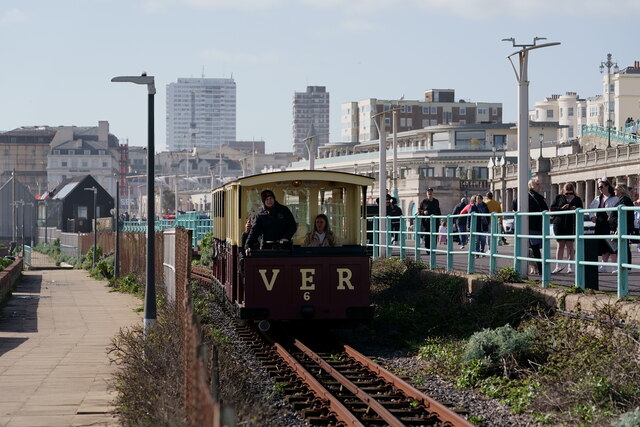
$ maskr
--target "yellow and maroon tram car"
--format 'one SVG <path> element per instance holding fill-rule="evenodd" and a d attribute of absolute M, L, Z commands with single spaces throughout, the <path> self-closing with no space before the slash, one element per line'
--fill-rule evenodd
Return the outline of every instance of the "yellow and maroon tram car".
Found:
<path fill-rule="evenodd" d="M 239 318 L 270 321 L 311 319 L 318 320 L 367 320 L 373 315 L 370 300 L 370 257 L 364 244 L 366 237 L 366 200 L 367 188 L 374 181 L 369 177 L 346 173 L 325 171 L 284 171 L 244 177 L 221 186 L 212 191 L 212 216 L 214 220 L 214 278 L 226 297 L 235 307 Z M 297 225 L 292 247 L 282 250 L 253 250 L 245 257 L 242 245 L 242 235 L 247 219 L 257 214 L 262 205 L 260 194 L 265 189 L 272 189 L 278 202 L 288 207 L 294 215 Z M 315 216 L 322 213 L 327 215 L 331 229 L 342 244 L 338 247 L 301 247 L 304 237 L 313 227 Z"/>

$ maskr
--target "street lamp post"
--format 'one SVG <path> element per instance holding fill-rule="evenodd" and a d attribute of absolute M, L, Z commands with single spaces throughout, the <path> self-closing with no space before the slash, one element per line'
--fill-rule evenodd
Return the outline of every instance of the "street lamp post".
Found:
<path fill-rule="evenodd" d="M 542 148 L 544 138 L 544 134 L 542 133 L 540 133 L 539 136 L 539 159 L 543 159 Z"/>
<path fill-rule="evenodd" d="M 559 42 L 547 43 L 536 45 L 537 40 L 545 40 L 545 38 L 535 37 L 532 44 L 516 44 L 515 38 L 511 37 L 502 40 L 512 42 L 513 46 L 521 49 L 507 56 L 507 58 L 512 66 L 518 83 L 518 125 L 517 129 L 518 145 L 518 186 L 517 190 L 518 204 L 518 210 L 521 212 L 529 212 L 528 187 L 528 176 L 530 168 L 528 138 L 529 125 L 528 112 L 528 89 L 529 85 L 528 74 L 528 60 L 529 52 L 534 49 L 559 45 Z M 526 278 L 527 272 L 527 260 L 520 260 L 520 274 Z M 529 233 L 529 219 L 526 215 L 521 217 L 522 229 Z M 520 249 L 520 256 L 524 258 L 528 257 L 528 244 L 523 244 Z M 517 71 L 511 57 L 518 54 L 519 66 L 519 71 Z"/>
<path fill-rule="evenodd" d="M 379 136 L 379 182 L 378 205 L 378 216 L 380 217 L 379 226 L 379 242 L 381 245 L 386 234 L 386 211 L 382 211 L 386 206 L 386 160 L 386 139 L 385 116 L 385 110 L 383 112 L 376 114 L 372 117 L 374 123 L 377 128 Z M 380 121 L 381 125 L 379 127 L 376 121 L 376 116 L 380 116 Z M 382 251 L 378 252 L 382 255 Z"/>
<path fill-rule="evenodd" d="M 128 82 L 137 84 L 146 85 L 148 90 L 148 135 L 147 158 L 147 239 L 146 266 L 145 305 L 144 306 L 144 331 L 146 335 L 156 322 L 157 314 L 155 282 L 155 267 L 154 263 L 155 257 L 155 218 L 154 189 L 155 150 L 154 145 L 154 97 L 156 92 L 154 80 L 154 76 L 148 76 L 144 73 L 140 76 L 121 76 L 112 78 L 111 82 Z"/>
<path fill-rule="evenodd" d="M 619 70 L 617 63 L 612 61 L 612 54 L 608 52 L 606 61 L 602 61 L 600 65 L 600 72 L 603 73 L 605 68 L 607 69 L 607 114 L 607 127 L 608 129 L 607 148 L 611 148 L 611 129 L 612 125 L 611 114 L 611 68 L 614 67 L 614 73 L 617 73 Z"/>
<path fill-rule="evenodd" d="M 315 170 L 315 160 L 316 152 L 315 141 L 315 137 L 329 135 L 329 133 L 325 133 L 323 134 L 318 134 L 312 135 L 303 139 L 309 154 L 309 170 Z"/>
<path fill-rule="evenodd" d="M 84 190 L 89 191 L 93 191 L 93 252 L 92 265 L 92 269 L 95 268 L 96 263 L 97 241 L 97 187 L 93 186 L 92 187 L 84 188 Z"/>

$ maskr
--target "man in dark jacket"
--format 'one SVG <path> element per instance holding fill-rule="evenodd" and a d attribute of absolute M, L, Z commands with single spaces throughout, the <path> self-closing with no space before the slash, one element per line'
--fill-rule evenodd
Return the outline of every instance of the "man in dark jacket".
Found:
<path fill-rule="evenodd" d="M 463 233 L 467 233 L 467 217 L 459 217 L 453 219 L 454 223 L 457 228 L 457 232 Z M 454 208 L 451 215 L 459 215 L 463 209 L 467 206 L 468 202 L 466 198 L 462 197 L 460 202 Z M 460 249 L 464 249 L 466 245 L 468 236 L 467 234 L 463 234 L 459 236 Z"/>
<path fill-rule="evenodd" d="M 388 196 L 387 201 L 388 201 L 387 210 L 387 215 L 395 218 L 391 219 L 391 229 L 393 233 L 392 238 L 392 244 L 397 244 L 399 239 L 400 223 L 401 219 L 396 217 L 401 217 L 403 213 L 401 208 L 397 204 L 397 198 Z"/>
<path fill-rule="evenodd" d="M 427 197 L 424 199 L 422 201 L 419 208 L 419 214 L 424 216 L 437 215 L 441 215 L 441 212 L 438 199 L 433 197 L 433 188 L 427 188 Z M 430 231 L 430 218 L 425 218 L 421 220 L 422 227 L 421 231 L 426 233 Z M 425 248 L 430 250 L 430 235 L 426 234 L 428 235 L 424 235 L 425 241 Z"/>
<path fill-rule="evenodd" d="M 283 244 L 290 244 L 291 240 L 297 229 L 297 225 L 291 211 L 285 206 L 278 203 L 275 199 L 274 193 L 270 190 L 263 190 L 261 195 L 263 206 L 256 216 L 245 245 L 247 256 L 252 248 L 256 248 L 260 241 L 260 249 L 272 249 L 276 243 Z"/>

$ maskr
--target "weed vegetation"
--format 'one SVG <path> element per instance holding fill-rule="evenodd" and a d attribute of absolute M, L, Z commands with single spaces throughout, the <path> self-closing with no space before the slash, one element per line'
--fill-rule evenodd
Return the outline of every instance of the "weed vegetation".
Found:
<path fill-rule="evenodd" d="M 486 285 L 472 303 L 468 302 L 463 279 L 455 276 L 419 271 L 421 266 L 391 258 L 374 261 L 372 275 L 373 301 L 376 305 L 376 314 L 369 335 L 372 342 L 386 342 L 411 349 L 421 363 L 416 377 L 439 376 L 461 389 L 472 389 L 489 397 L 498 399 L 517 413 L 527 413 L 543 425 L 640 425 L 640 369 L 640 334 L 637 325 L 625 324 L 618 304 L 600 306 L 595 320 L 553 313 L 529 290 L 519 290 L 505 287 L 500 281 L 517 281 L 512 271 L 504 271 L 487 281 Z"/>
<path fill-rule="evenodd" d="M 117 395 L 114 404 L 121 424 L 128 426 L 186 426 L 186 418 L 181 390 L 184 382 L 182 367 L 181 341 L 180 330 L 177 326 L 178 322 L 177 313 L 164 304 L 159 304 L 157 322 L 145 338 L 141 325 L 124 329 L 113 339 L 108 349 L 110 360 L 118 367 L 112 379 Z"/>

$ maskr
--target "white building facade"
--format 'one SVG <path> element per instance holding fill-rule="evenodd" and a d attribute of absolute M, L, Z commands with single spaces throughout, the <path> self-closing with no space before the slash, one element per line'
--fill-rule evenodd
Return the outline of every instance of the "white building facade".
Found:
<path fill-rule="evenodd" d="M 347 142 L 361 142 L 376 139 L 380 136 L 374 119 L 380 127 L 381 113 L 387 112 L 384 116 L 384 126 L 387 133 L 393 132 L 393 112 L 395 109 L 397 133 L 416 130 L 438 125 L 458 125 L 489 123 L 502 123 L 502 103 L 456 101 L 454 89 L 431 89 L 424 92 L 424 101 L 416 100 L 381 100 L 374 98 L 365 99 L 357 102 L 349 102 L 341 104 L 341 140 Z"/>
<path fill-rule="evenodd" d="M 308 150 L 305 144 L 305 138 L 313 137 L 313 143 L 316 149 L 328 143 L 329 142 L 330 120 L 330 95 L 324 86 L 308 86 L 305 92 L 295 92 L 293 100 L 293 116 L 292 120 L 293 142 L 293 152 L 301 157 L 309 158 Z"/>
<path fill-rule="evenodd" d="M 166 95 L 166 138 L 167 146 L 170 151 L 191 150 L 196 147 L 207 149 L 219 149 L 222 145 L 232 143 L 236 138 L 236 84 L 233 78 L 179 78 L 177 82 L 168 84 Z"/>

